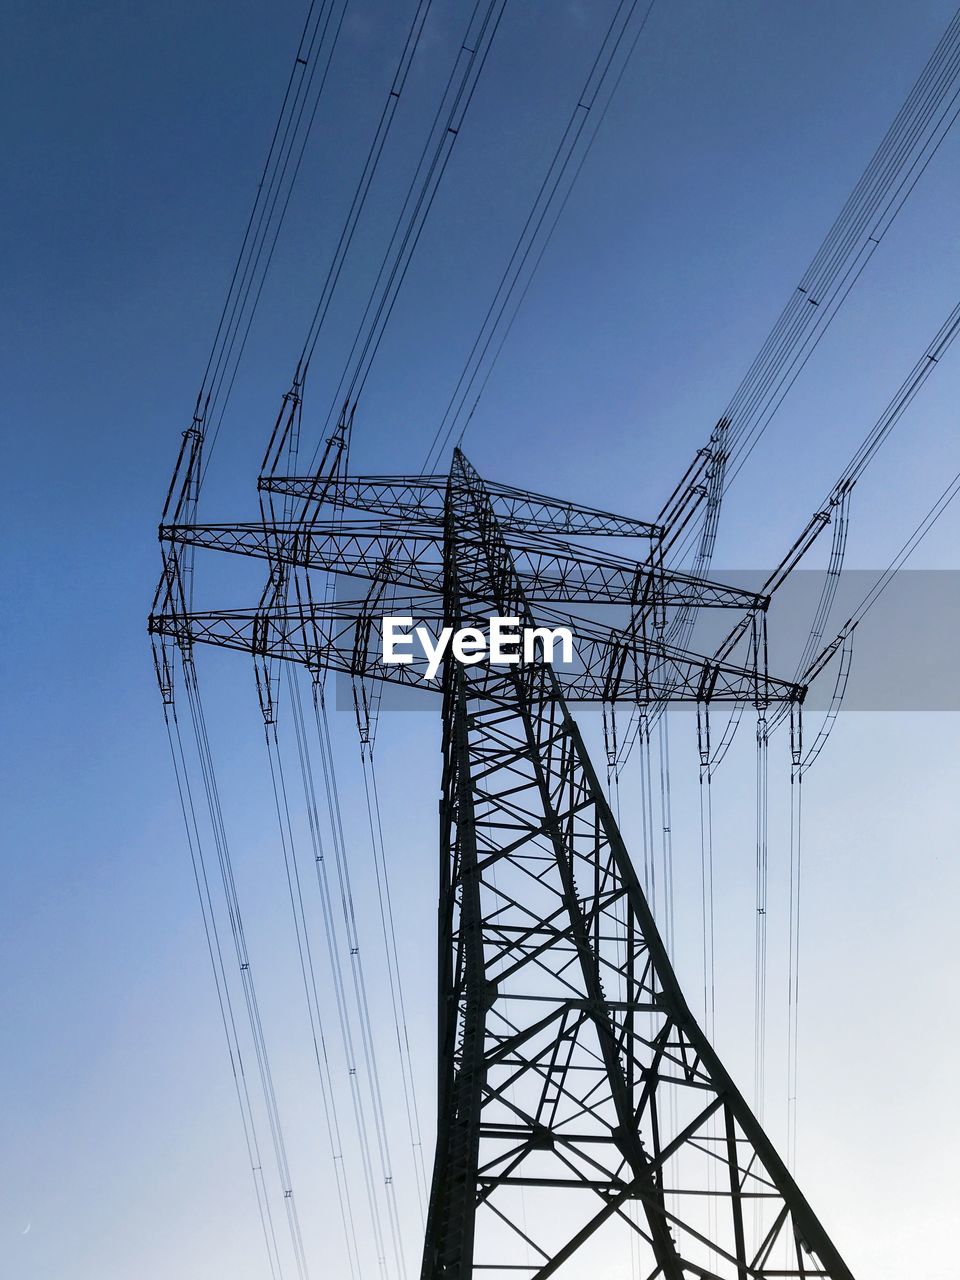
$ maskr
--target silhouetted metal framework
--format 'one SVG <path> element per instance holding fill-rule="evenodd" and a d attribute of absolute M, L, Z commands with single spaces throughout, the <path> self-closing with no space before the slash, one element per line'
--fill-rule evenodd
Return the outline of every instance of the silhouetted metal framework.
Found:
<path fill-rule="evenodd" d="M 645 896 L 569 707 L 573 699 L 655 705 L 675 701 L 799 705 L 805 689 L 767 674 L 764 597 L 665 569 L 662 551 L 675 530 L 483 481 L 458 450 L 448 477 L 349 477 L 345 473 L 347 423 L 342 422 L 315 477 L 278 476 L 283 440 L 295 421 L 295 402 L 275 433 L 260 481 L 262 520 L 247 524 L 198 524 L 193 502 L 201 433 L 187 435 L 161 529 L 165 571 L 150 620 L 162 688 L 171 688 L 173 650 L 203 642 L 253 654 L 266 698 L 279 661 L 300 662 L 319 680 L 327 670 L 423 687 L 423 664 L 385 665 L 380 657 L 382 615 L 407 615 L 432 627 L 486 627 L 491 615 L 516 616 L 527 625 L 571 625 L 576 641 L 573 663 L 462 664 L 450 659 L 442 669 L 443 757 L 439 915 L 439 1081 L 437 1143 L 421 1280 L 607 1275 L 635 1252 L 646 1280 L 772 1280 L 777 1277 L 850 1279 L 850 1272 L 704 1035 L 683 996 Z M 194 611 L 189 583 L 195 547 L 264 558 L 270 577 L 258 604 L 249 610 Z M 739 619 L 719 659 L 670 646 L 671 621 L 702 607 L 734 609 Z M 639 559 L 598 551 L 582 540 L 596 535 L 641 538 Z M 331 574 L 365 586 L 350 600 L 335 599 L 325 589 Z M 626 616 L 615 627 L 597 620 L 601 605 L 617 605 Z"/>

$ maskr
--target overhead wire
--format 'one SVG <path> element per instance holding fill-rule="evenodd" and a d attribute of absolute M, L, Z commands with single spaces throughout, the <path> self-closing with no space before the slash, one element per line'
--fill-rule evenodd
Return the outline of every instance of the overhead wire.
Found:
<path fill-rule="evenodd" d="M 257 194 L 246 224 L 240 250 L 235 264 L 219 319 L 213 342 L 202 377 L 198 404 L 202 404 L 210 389 L 209 381 L 214 363 L 221 350 L 221 341 L 239 275 L 246 259 L 257 212 L 271 187 L 269 176 L 274 165 L 274 154 L 287 111 L 287 106 L 295 84 L 301 80 L 303 73 L 301 69 L 307 65 L 304 50 L 316 7 L 316 0 L 311 0 L 291 71 L 289 76 L 257 190 Z"/>
<path fill-rule="evenodd" d="M 606 765 L 605 780 L 607 804 L 618 830 L 622 825 L 620 779 L 614 768 L 617 737 L 617 720 L 616 703 L 601 703 L 603 736 Z M 610 908 L 614 922 L 617 961 L 621 973 L 628 974 L 630 945 L 628 934 L 628 907 L 624 898 L 617 894 Z M 629 1274 L 630 1280 L 641 1280 L 641 1259 L 636 1230 L 631 1230 L 629 1234 L 630 1246 L 630 1259 Z M 636 1227 L 635 1207 L 628 1201 L 623 1210 L 630 1225 Z M 624 988 L 630 990 L 629 977 Z"/>
<path fill-rule="evenodd" d="M 806 682 L 814 679 L 838 650 L 840 655 L 833 693 L 828 710 L 812 744 L 804 750 L 797 712 L 791 719 L 790 855 L 787 1001 L 788 1005 L 787 1083 L 787 1165 L 792 1170 L 796 1168 L 799 1059 L 799 1021 L 802 860 L 802 786 L 805 773 L 819 756 L 834 726 L 850 675 L 854 634 L 857 627 L 881 597 L 894 578 L 960 492 L 960 475 L 959 471 L 951 480 L 841 628 L 835 639 L 821 651 L 805 672 Z"/>
<path fill-rule="evenodd" d="M 361 1087 L 360 1065 L 355 1046 L 349 1000 L 334 905 L 334 892 L 330 882 L 320 818 L 320 809 L 299 685 L 295 672 L 287 666 L 287 686 L 305 799 L 315 872 L 321 905 L 324 934 L 334 991 L 341 1045 L 356 1129 L 361 1168 L 373 1242 L 380 1274 L 386 1276 L 388 1268 L 380 1202 L 374 1180 L 373 1159 L 368 1130 L 367 1111 Z"/>
<path fill-rule="evenodd" d="M 432 0 L 419 0 L 403 48 L 402 53 L 365 159 L 364 165 L 320 293 L 301 352 L 299 365 L 305 370 L 314 351 L 348 252 L 383 152 L 424 28 Z"/>
<path fill-rule="evenodd" d="M 221 875 L 221 880 L 248 1019 L 283 1197 L 294 1260 L 299 1280 L 308 1280 L 309 1275 L 285 1140 L 248 949 L 246 943 L 231 855 L 216 778 L 212 753 L 194 664 L 191 657 L 183 655 L 181 667 L 213 838 Z"/>
<path fill-rule="evenodd" d="M 311 0 L 277 117 L 254 202 L 249 215 L 198 392 L 194 423 L 202 447 L 210 414 L 236 343 L 238 327 L 260 264 L 263 243 L 276 207 L 278 186 L 286 172 L 287 160 L 281 159 L 292 120 L 316 72 L 337 0 L 318 5 Z M 243 934 L 236 892 L 192 656 L 183 652 L 182 669 L 200 765 L 262 1089 L 281 1184 L 296 1269 L 302 1280 L 307 1276 L 306 1260 L 257 998 Z M 231 994 L 222 952 L 187 765 L 171 690 L 171 702 L 164 709 L 203 920 L 241 1111 L 245 1142 L 254 1179 L 260 1219 L 272 1278 L 281 1280 L 283 1271 L 259 1150 L 256 1122 L 246 1081 Z M 197 465 L 188 469 L 184 514 L 189 519 L 195 514 L 203 473 L 198 455 Z M 321 93 L 340 24 L 328 50 L 320 87 Z M 186 583 L 192 583 L 192 555 L 183 568 Z M 216 437 L 216 429 L 207 446 L 206 464 Z M 276 230 L 287 208 L 284 201 Z"/>
<path fill-rule="evenodd" d="M 700 577 L 708 572 L 715 546 L 721 496 L 745 460 L 742 456 L 732 477 L 726 474 L 730 451 L 746 431 L 751 449 L 784 398 L 956 119 L 959 89 L 950 90 L 960 71 L 960 15 L 958 11 L 793 294 L 723 414 L 706 449 L 701 450 L 688 472 L 686 494 L 705 492 L 706 501 L 694 571 Z M 672 509 L 684 535 L 672 550 L 675 563 L 692 544 L 696 529 L 685 512 L 683 496 L 673 495 L 660 517 Z M 696 611 L 689 608 L 680 611 L 672 626 L 672 641 L 683 648 L 689 643 Z M 621 763 L 630 756 L 639 726 L 634 716 L 621 739 Z M 739 413 L 741 421 L 731 440 L 731 425 Z"/>
<path fill-rule="evenodd" d="M 844 562 L 849 530 L 849 509 L 853 490 L 925 383 L 960 334 L 960 303 L 956 303 L 947 317 L 842 470 L 830 492 L 808 521 L 786 555 L 761 586 L 761 595 L 772 596 L 796 569 L 827 525 L 834 525 L 831 549 L 824 581 L 808 634 L 796 668 L 795 683 L 805 684 L 815 663 L 814 656 L 820 649 L 827 622 L 834 603 Z M 738 629 L 736 627 L 717 652 L 725 657 L 732 649 Z M 788 710 L 782 707 L 771 717 L 771 730 L 783 722 Z"/>
<path fill-rule="evenodd" d="M 954 306 L 899 387 L 844 466 L 827 496 L 808 521 L 780 563 L 760 586 L 760 594 L 770 596 L 777 592 L 814 544 L 827 525 L 833 524 L 833 540 L 827 572 L 797 669 L 796 682 L 803 683 L 802 674 L 818 644 L 834 601 L 847 545 L 850 500 L 853 490 L 922 388 L 960 333 L 960 307 L 959 303 Z M 690 642 L 695 610 L 687 606 L 680 610 L 672 625 L 672 643 L 682 646 Z M 637 736 L 639 711 L 635 711 L 621 736 L 618 759 L 621 769 L 630 757 Z M 719 658 L 728 656 L 739 638 L 745 635 L 749 618 L 745 615 L 716 652 Z M 781 723 L 786 712 L 782 707 L 771 716 L 770 731 Z M 738 728 L 740 709 L 735 709 L 728 727 L 731 735 Z M 653 714 L 660 715 L 662 704 Z"/>
<path fill-rule="evenodd" d="M 835 639 L 821 651 L 804 672 L 804 683 L 812 682 L 838 650 L 840 657 L 830 704 L 812 744 L 803 749 L 799 709 L 791 716 L 790 847 L 788 962 L 787 1127 L 787 1165 L 795 1170 L 797 1157 L 797 1127 L 799 1060 L 799 1021 L 802 860 L 802 784 L 805 773 L 819 756 L 834 727 L 850 676 L 855 630 L 881 597 L 894 578 L 960 492 L 960 476 L 957 472 L 841 628 Z"/>
<path fill-rule="evenodd" d="M 580 147 L 581 138 L 639 6 L 639 0 L 620 0 L 605 31 L 604 37 L 533 202 L 430 445 L 422 472 L 426 473 L 441 456 L 458 424 L 461 440 L 480 397 L 557 224 L 653 8 L 654 0 L 648 2 L 597 122 L 584 147 Z M 527 260 L 537 246 L 545 220 L 557 202 L 562 182 L 579 151 L 579 158 L 573 176 L 563 192 L 553 220 L 546 232 L 505 330 L 501 330 L 505 312 L 523 276 Z M 467 415 L 466 406 L 499 330 L 502 338 L 483 374 L 479 392 Z"/>
<path fill-rule="evenodd" d="M 891 562 L 864 596 L 830 643 L 823 648 L 804 673 L 804 683 L 810 683 L 816 678 L 836 652 L 841 648 L 881 597 L 901 569 L 960 492 L 960 471 L 951 480 L 896 554 Z"/>
<path fill-rule="evenodd" d="M 399 960 L 396 928 L 372 743 L 361 746 L 361 763 L 368 823 L 376 877 L 378 904 L 392 1010 L 409 1136 L 415 1164 L 414 1180 L 422 1224 L 425 1225 L 425 1202 L 428 1186 L 423 1154 L 423 1145 L 406 1011 L 406 1004 Z"/>
<path fill-rule="evenodd" d="M 256 1121 L 248 1087 L 233 1004 L 199 830 L 199 825 L 182 738 L 174 704 L 164 704 L 165 724 L 184 823 L 193 876 L 200 906 L 207 949 L 214 977 L 222 1025 L 227 1043 L 235 1089 L 241 1113 L 244 1142 L 254 1185 L 258 1214 L 268 1258 L 271 1280 L 282 1280 L 283 1272 L 263 1166 Z"/>
<path fill-rule="evenodd" d="M 954 16 L 905 101 L 723 413 L 703 457 L 712 463 L 706 512 L 700 529 L 695 571 L 705 574 L 712 558 L 721 496 L 732 482 L 876 250 L 955 121 L 960 107 L 960 10 Z M 680 559 L 696 536 L 689 531 L 675 551 Z"/>
<path fill-rule="evenodd" d="M 788 1009 L 787 1058 L 787 1117 L 786 1162 L 789 1170 L 796 1171 L 797 1149 L 797 1103 L 799 1064 L 799 991 L 801 947 L 802 827 L 802 792 L 803 766 L 798 750 L 794 750 L 790 778 L 790 816 L 787 1003 Z"/>
<path fill-rule="evenodd" d="M 406 1274 L 399 1215 L 378 1064 L 359 936 L 338 784 L 328 717 L 322 685 L 314 680 L 312 701 L 334 848 L 343 922 L 345 927 L 355 1001 L 358 1010 L 362 1050 L 367 1076 L 377 1145 L 395 1261 L 401 1280 Z"/>
<path fill-rule="evenodd" d="M 676 928 L 672 823 L 672 799 L 670 773 L 670 748 L 667 716 L 661 716 L 658 724 L 659 771 L 663 880 L 665 903 L 663 915 L 664 933 L 668 954 L 672 954 Z"/>
<path fill-rule="evenodd" d="M 322 1106 L 335 1177 L 338 1203 L 350 1276 L 360 1276 L 359 1248 L 343 1148 L 336 1095 L 332 1080 L 316 973 L 300 874 L 276 718 L 266 716 L 264 725 L 270 773 L 282 855 L 316 1067 L 319 1081 Z"/>
<path fill-rule="evenodd" d="M 760 710 L 757 717 L 756 738 L 756 903 L 754 977 L 755 981 L 754 1004 L 754 1109 L 758 1120 L 763 1121 L 765 1095 L 767 970 L 768 848 L 769 764 L 767 721 L 764 711 Z"/>
<path fill-rule="evenodd" d="M 315 2 L 311 7 L 278 119 L 217 334 L 198 400 L 203 412 L 205 453 L 201 480 L 206 475 L 253 322 L 317 113 L 345 16 L 348 0 L 326 0 L 319 10 L 308 39 Z M 207 439 L 206 428 L 213 419 L 213 431 Z M 320 74 L 315 92 L 313 86 L 319 69 Z"/>
<path fill-rule="evenodd" d="M 316 795 L 302 721 L 299 693 L 290 665 L 275 658 L 254 658 L 258 694 L 265 727 L 269 764 L 288 891 L 325 1118 L 334 1165 L 340 1211 L 351 1275 L 363 1271 L 352 1205 L 352 1197 L 339 1120 L 336 1088 L 327 1052 L 314 963 L 279 738 L 280 668 L 285 668 L 304 795 L 308 829 L 320 896 L 322 921 L 337 1011 L 339 1030 L 356 1130 L 363 1187 L 370 1217 L 370 1232 L 380 1276 L 386 1280 L 387 1264 L 364 1108 L 347 1011 L 338 947 L 323 862 L 323 846 Z M 276 467 L 286 454 L 288 469 L 294 469 L 299 439 L 305 372 L 298 371 L 292 392 L 286 396 L 261 468 Z M 290 576 L 273 552 L 269 579 L 261 600 L 261 609 L 282 607 L 289 595 Z M 261 493 L 261 515 L 265 523 L 275 520 L 273 495 Z M 290 520 L 294 499 L 285 494 L 282 506 L 283 520 Z M 330 447 L 334 465 L 339 465 L 339 447 Z M 294 576 L 298 599 L 300 581 Z"/>
<path fill-rule="evenodd" d="M 715 926 L 714 847 L 712 780 L 714 764 L 710 736 L 710 709 L 707 703 L 697 702 L 697 742 L 699 758 L 699 790 L 701 927 L 703 978 L 703 1030 L 710 1043 L 714 1043 L 716 1003 L 715 968 Z M 715 1199 L 716 1173 L 712 1147 L 717 1134 L 714 1118 L 709 1117 L 704 1134 L 705 1141 L 708 1225 L 710 1240 L 716 1240 L 716 1212 Z M 716 1257 L 711 1247 L 711 1258 Z"/>
<path fill-rule="evenodd" d="M 557 207 L 556 212 L 545 235 L 542 239 L 531 268 L 520 291 L 481 379 L 476 394 L 461 426 L 458 437 L 458 445 L 462 443 L 528 294 L 560 220 L 577 183 L 598 133 L 616 96 L 620 84 L 644 29 L 655 0 L 651 0 L 642 22 L 632 41 L 594 128 L 582 152 L 575 171 Z M 444 447 L 450 435 L 445 438 Z"/>
<path fill-rule="evenodd" d="M 507 0 L 476 0 L 459 53 L 389 242 L 329 410 L 324 429 L 324 435 L 344 403 L 356 402 L 365 384 L 428 217 L 501 20 Z M 306 348 L 308 361 L 314 346 Z M 318 447 L 311 465 L 316 463 Z"/>
<path fill-rule="evenodd" d="M 393 1183 L 393 1172 L 385 1123 L 383 1100 L 355 931 L 352 893 L 348 893 L 349 909 L 344 896 L 344 883 L 349 874 L 338 805 L 334 807 L 333 798 L 337 795 L 331 744 L 321 738 L 320 747 L 327 797 L 327 811 L 335 852 L 353 981 L 354 1001 L 359 1019 L 363 1063 L 380 1166 L 380 1181 L 376 1184 L 364 1093 L 359 1086 L 359 1067 L 348 1008 L 324 860 L 316 793 L 297 682 L 288 666 L 288 684 L 311 840 L 313 845 L 327 946 L 336 994 L 342 1046 L 346 1057 L 365 1190 L 380 1275 L 387 1276 L 386 1240 L 379 1200 L 383 1196 L 395 1270 L 400 1277 L 405 1276 L 405 1263 Z M 321 478 L 323 492 L 346 464 L 352 414 L 341 414 L 343 435 L 325 455 L 324 467 L 333 469 Z M 279 461 L 286 449 L 289 466 L 294 464 L 299 433 L 293 431 L 283 440 L 272 442 L 267 454 Z M 271 691 L 260 703 L 266 706 L 265 719 L 276 719 L 271 710 L 276 700 Z M 282 759 L 277 738 L 271 767 L 282 776 Z M 271 673 L 267 669 L 261 681 L 258 665 L 258 687 L 271 687 Z M 285 600 L 290 582 L 282 576 L 278 586 Z M 284 498 L 284 517 L 289 519 L 291 498 Z M 328 576 L 325 589 L 329 600 L 333 580 Z M 300 579 L 293 575 L 300 604 Z M 292 847 L 292 831 L 286 836 Z M 316 705 L 317 685 L 313 684 Z"/>
<path fill-rule="evenodd" d="M 656 919 L 657 913 L 656 844 L 654 834 L 655 818 L 653 808 L 650 727 L 645 712 L 641 711 L 641 722 L 638 736 L 641 812 L 643 861 L 643 884 L 644 894 Z"/>
<path fill-rule="evenodd" d="M 701 883 L 701 930 L 703 953 L 704 995 L 704 1033 L 712 1039 L 715 1018 L 715 934 L 713 820 L 712 792 L 711 788 L 714 760 L 711 750 L 709 709 L 707 703 L 697 703 L 697 717 L 699 768 L 700 857 Z"/>
<path fill-rule="evenodd" d="M 260 184 L 204 377 L 205 386 L 198 397 L 207 449 L 198 481 L 205 475 L 236 376 L 324 86 L 347 6 L 325 5 L 314 22 L 315 6 L 311 6 Z M 413 24 L 351 208 L 331 264 L 312 327 L 319 329 L 362 208 L 429 6 L 429 0 L 422 0 L 415 13 Z M 297 935 L 309 1004 L 313 976 L 302 910 Z M 295 855 L 285 847 L 292 838 L 287 824 L 284 854 L 293 905 L 297 907 L 299 886 L 294 887 Z M 275 792 L 283 789 L 278 741 L 271 758 Z M 317 1044 L 319 1010 L 313 998 L 310 1017 L 322 1082 L 322 1057 Z M 308 111 L 311 84 L 320 65 L 319 87 Z M 398 1250 L 396 1215 L 391 1213 L 394 1248 Z M 346 1190 L 338 1177 L 338 1188 L 344 1213 Z M 278 814 L 283 828 L 283 797 L 277 794 Z M 333 39 L 323 45 L 336 13 Z M 377 1129 L 383 1157 L 384 1135 Z M 398 1273 L 403 1274 L 403 1262 L 398 1253 Z M 283 195 L 284 182 L 292 165 L 292 172 Z M 214 422 L 212 434 L 205 432 L 208 422 Z M 369 1058 L 371 1045 L 364 1045 Z M 308 75 L 302 72 L 312 62 Z"/>
<path fill-rule="evenodd" d="M 370 1095 L 397 1268 L 404 1275 L 404 1262 L 381 1086 L 358 941 L 350 942 L 357 937 L 348 858 L 344 840 L 332 736 L 329 731 L 323 676 L 317 672 L 312 682 L 312 696 L 326 792 L 328 813 L 340 880 L 342 909 L 353 975 L 353 986 Z M 413 1162 L 413 1175 L 422 1221 L 427 1190 L 414 1078 L 406 1024 L 405 1003 L 399 961 L 375 775 L 371 781 L 367 774 L 366 752 L 372 754 L 382 690 L 376 689 L 371 706 L 364 697 L 363 707 L 357 704 L 357 681 L 352 682 L 360 736 L 365 793 L 387 969 Z M 347 417 L 343 446 L 332 461 L 331 481 L 348 470 L 353 413 Z M 327 573 L 323 590 L 328 605 L 334 597 L 336 575 Z M 309 774 L 309 758 L 300 710 L 300 751 Z M 291 674 L 290 684 L 295 703 L 299 704 L 299 688 Z M 343 510 L 334 516 L 334 525 L 342 524 Z M 306 503 L 302 514 L 305 520 L 310 505 Z M 312 776 L 308 785 L 313 793 Z"/>

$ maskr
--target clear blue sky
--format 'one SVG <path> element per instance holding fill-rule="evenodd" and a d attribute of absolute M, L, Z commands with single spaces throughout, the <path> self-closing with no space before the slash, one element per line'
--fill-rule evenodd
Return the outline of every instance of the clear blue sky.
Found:
<path fill-rule="evenodd" d="M 155 529 L 171 465 L 193 401 L 304 14 L 302 3 L 57 4 L 7 0 L 0 53 L 5 200 L 2 244 L 5 564 L 4 923 L 0 932 L 1 1274 L 16 1280 L 253 1280 L 266 1272 L 152 671 L 144 622 L 159 565 Z M 464 444 L 471 459 L 492 477 L 652 517 L 714 422 L 952 14 L 948 2 L 659 0 Z M 955 715 L 845 715 L 810 784 L 799 1178 L 860 1276 L 948 1280 L 956 1197 L 954 954 L 958 783 Z M 513 0 L 357 417 L 356 462 L 368 472 L 417 470 L 589 62 L 608 3 Z M 960 293 L 958 135 L 949 138 L 729 497 L 715 563 L 736 569 L 768 564 L 790 542 Z M 209 514 L 246 517 L 253 511 L 255 470 L 359 168 L 413 4 L 353 0 L 330 87 L 210 477 Z M 260 958 L 308 1246 L 322 1274 L 328 1187 L 299 1039 L 303 1038 L 268 798 L 249 666 L 214 654 L 208 675 L 253 945 Z M 436 727 L 428 717 L 397 716 L 382 727 L 384 802 L 425 1113 L 431 1111 Z M 883 567 L 960 461 L 956 420 L 960 380 L 956 352 L 939 371 L 857 493 L 849 563 Z M 718 1044 L 736 1071 L 749 1072 L 751 883 L 750 801 L 733 765 L 722 839 Z M 387 178 L 403 174 L 468 6 L 437 0 Z M 386 182 L 312 378 L 321 412 L 390 207 Z M 919 564 L 957 569 L 956 513 L 925 543 Z M 351 716 L 339 723 L 348 796 L 357 786 Z M 371 891 L 361 823 L 356 813 L 357 883 Z M 780 841 L 773 875 L 781 893 L 785 851 Z M 398 762 L 418 758 L 416 788 Z M 690 848 L 688 921 L 696 901 Z"/>

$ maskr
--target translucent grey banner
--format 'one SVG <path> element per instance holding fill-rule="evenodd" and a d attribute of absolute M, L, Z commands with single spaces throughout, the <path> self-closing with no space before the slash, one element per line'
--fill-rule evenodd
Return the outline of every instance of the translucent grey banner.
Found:
<path fill-rule="evenodd" d="M 960 633 L 960 570 L 903 570 L 890 581 L 853 632 L 842 709 L 849 711 L 960 711 L 960 676 L 958 672 L 958 637 Z M 767 614 L 768 675 L 786 681 L 799 681 L 810 658 L 829 645 L 883 578 L 883 570 L 846 570 L 835 581 L 836 592 L 821 633 L 814 627 L 827 576 L 823 570 L 798 570 L 774 595 Z M 712 657 L 741 615 L 733 609 L 700 609 L 687 649 L 705 658 Z M 377 680 L 382 697 L 381 710 L 431 710 L 435 715 L 438 685 L 403 686 Z M 841 654 L 839 649 L 808 689 L 804 705 L 813 710 L 828 710 L 834 697 Z M 577 617 L 621 628 L 629 618 L 625 607 L 619 606 L 575 606 L 568 621 L 576 637 Z M 770 571 L 717 571 L 710 573 L 711 582 L 758 592 Z M 354 709 L 353 682 L 349 676 L 335 677 L 335 703 L 338 709 Z M 532 606 L 536 622 L 553 627 L 565 620 L 553 606 L 540 617 L 535 602 Z M 727 661 L 748 667 L 748 647 L 742 642 Z M 346 594 L 361 599 L 369 585 L 352 579 Z M 404 613 L 401 599 L 381 609 L 384 615 Z"/>

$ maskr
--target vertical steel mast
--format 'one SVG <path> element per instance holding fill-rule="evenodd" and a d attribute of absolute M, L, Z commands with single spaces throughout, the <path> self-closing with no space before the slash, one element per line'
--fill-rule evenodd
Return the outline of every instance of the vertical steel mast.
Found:
<path fill-rule="evenodd" d="M 440 904 L 438 1137 L 421 1279 L 620 1275 L 630 1248 L 644 1277 L 829 1277 L 846 1280 L 852 1275 L 702 1032 L 683 997 L 629 856 L 551 664 L 541 661 L 504 668 L 496 680 L 488 669 L 448 662 L 445 672 Z M 535 623 L 487 488 L 460 453 L 448 481 L 445 523 L 445 622 L 456 627 L 482 626 L 494 613 Z"/>

